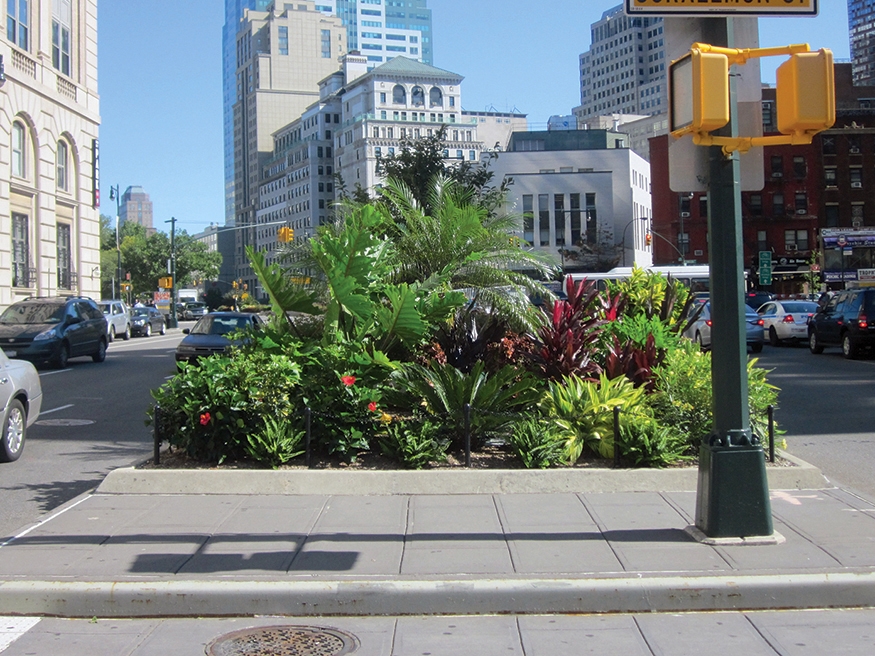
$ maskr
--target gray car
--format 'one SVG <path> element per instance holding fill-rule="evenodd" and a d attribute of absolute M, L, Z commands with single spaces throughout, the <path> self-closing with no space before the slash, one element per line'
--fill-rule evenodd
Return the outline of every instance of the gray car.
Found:
<path fill-rule="evenodd" d="M 107 332 L 109 340 L 113 342 L 116 337 L 121 337 L 125 340 L 129 340 L 131 336 L 131 320 L 130 311 L 124 301 L 118 300 L 102 300 L 97 303 L 107 321 Z"/>
<path fill-rule="evenodd" d="M 155 331 L 163 335 L 166 333 L 166 325 L 164 316 L 157 308 L 150 306 L 144 307 L 134 307 L 132 310 L 132 334 L 150 337 Z"/>
<path fill-rule="evenodd" d="M 185 328 L 182 332 L 186 335 L 177 347 L 175 357 L 178 362 L 194 362 L 200 357 L 224 353 L 232 344 L 239 343 L 239 340 L 230 340 L 229 335 L 238 331 L 253 330 L 259 329 L 264 323 L 263 319 L 255 313 L 235 312 L 217 312 L 206 314 L 190 329 Z"/>
<path fill-rule="evenodd" d="M 0 350 L 0 404 L 2 404 L 2 430 L 0 430 L 0 462 L 11 462 L 17 460 L 23 452 L 27 429 L 35 422 L 39 415 L 42 401 L 42 392 L 38 374 L 33 364 L 23 360 L 10 359 Z"/>
<path fill-rule="evenodd" d="M 711 348 L 712 326 L 712 321 L 710 301 L 701 301 L 701 310 L 696 302 L 691 307 L 687 317 L 696 319 L 684 330 L 683 336 L 696 342 L 704 350 Z M 749 306 L 743 306 L 746 311 L 745 317 L 746 343 L 753 353 L 761 353 L 764 343 L 763 319 Z"/>

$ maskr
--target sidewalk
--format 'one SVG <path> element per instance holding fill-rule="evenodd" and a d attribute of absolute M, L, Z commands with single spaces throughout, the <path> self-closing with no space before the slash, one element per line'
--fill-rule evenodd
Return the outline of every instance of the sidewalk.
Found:
<path fill-rule="evenodd" d="M 695 542 L 684 530 L 694 521 L 695 491 L 521 492 L 354 494 L 263 494 L 262 489 L 273 472 L 210 472 L 211 487 L 239 493 L 202 493 L 192 488 L 188 472 L 129 470 L 110 476 L 95 494 L 83 497 L 0 547 L 0 615 L 51 615 L 65 617 L 116 617 L 365 616 L 679 612 L 688 611 L 875 607 L 875 504 L 840 488 L 772 490 L 773 525 L 786 541 L 773 546 L 710 546 Z M 186 494 L 162 494 L 162 485 L 188 488 Z M 241 494 L 246 483 L 256 494 Z M 386 488 L 399 489 L 398 478 Z M 150 487 L 152 494 L 132 493 Z"/>

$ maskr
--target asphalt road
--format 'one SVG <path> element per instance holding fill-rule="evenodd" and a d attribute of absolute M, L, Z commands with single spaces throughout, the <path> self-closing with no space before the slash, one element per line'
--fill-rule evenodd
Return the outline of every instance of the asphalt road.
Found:
<path fill-rule="evenodd" d="M 773 370 L 768 379 L 781 389 L 775 416 L 779 428 L 785 429 L 789 452 L 819 467 L 830 481 L 875 496 L 875 357 L 846 361 L 838 348 L 827 348 L 821 355 L 812 355 L 806 345 L 774 347 L 766 345 L 759 359 L 761 366 Z"/>
<path fill-rule="evenodd" d="M 111 342 L 104 363 L 94 363 L 89 357 L 71 359 L 66 370 L 39 369 L 44 398 L 40 418 L 28 431 L 24 452 L 17 462 L 0 465 L 0 544 L 20 529 L 35 522 L 45 513 L 86 491 L 95 487 L 110 470 L 144 460 L 152 454 L 152 432 L 145 422 L 151 403 L 150 390 L 161 385 L 175 370 L 173 352 L 182 335 L 178 328 L 163 336 L 141 337 Z"/>

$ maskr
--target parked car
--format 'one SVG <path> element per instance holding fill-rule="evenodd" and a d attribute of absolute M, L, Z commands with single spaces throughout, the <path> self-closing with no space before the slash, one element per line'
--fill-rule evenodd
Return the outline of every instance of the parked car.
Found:
<path fill-rule="evenodd" d="M 239 340 L 232 340 L 227 336 L 235 331 L 246 330 L 259 330 L 264 324 L 264 320 L 258 315 L 254 313 L 234 312 L 211 312 L 199 319 L 191 329 L 185 328 L 182 332 L 186 335 L 177 347 L 175 357 L 177 361 L 195 362 L 199 357 L 225 353 L 229 346 L 233 344 L 240 344 Z"/>
<path fill-rule="evenodd" d="M 771 301 L 761 306 L 756 312 L 763 318 L 764 335 L 772 346 L 777 346 L 787 340 L 808 340 L 808 321 L 818 310 L 817 303 L 812 301 L 787 300 L 785 301 Z"/>
<path fill-rule="evenodd" d="M 701 312 L 695 302 L 691 307 L 688 316 L 695 319 L 683 333 L 684 336 L 696 342 L 704 351 L 711 347 L 711 334 L 712 322 L 710 301 L 701 301 Z M 761 352 L 764 344 L 763 325 L 763 320 L 754 310 L 748 307 L 745 315 L 746 343 L 753 353 Z M 699 312 L 697 317 L 695 312 Z"/>
<path fill-rule="evenodd" d="M 182 318 L 186 320 L 195 320 L 205 315 L 208 311 L 206 304 L 201 302 L 191 302 L 185 304 L 183 311 Z"/>
<path fill-rule="evenodd" d="M 755 310 L 764 304 L 769 301 L 775 300 L 777 297 L 774 293 L 763 290 L 750 290 L 744 293 L 744 301 L 751 309 Z"/>
<path fill-rule="evenodd" d="M 129 340 L 131 336 L 131 320 L 130 311 L 124 301 L 118 300 L 103 300 L 98 303 L 98 306 L 102 311 L 107 321 L 107 331 L 109 342 L 113 341 L 116 337 L 120 336 L 125 340 Z"/>
<path fill-rule="evenodd" d="M 0 429 L 0 462 L 9 462 L 17 460 L 23 452 L 27 429 L 35 422 L 39 415 L 42 401 L 42 392 L 39 376 L 33 364 L 24 360 L 10 359 L 0 351 L 0 406 L 2 406 L 2 429 Z"/>
<path fill-rule="evenodd" d="M 91 356 L 94 362 L 104 362 L 108 338 L 106 318 L 91 298 L 74 296 L 60 297 L 35 297 L 13 303 L 0 316 L 0 345 L 8 357 L 27 360 L 35 364 L 49 362 L 59 368 L 65 368 L 70 357 Z"/>
<path fill-rule="evenodd" d="M 163 335 L 166 333 L 166 325 L 164 316 L 157 308 L 149 306 L 135 307 L 132 310 L 132 334 L 137 335 L 142 335 L 149 337 L 156 331 Z"/>
<path fill-rule="evenodd" d="M 824 308 L 813 316 L 809 322 L 808 329 L 809 347 L 812 353 L 818 354 L 823 352 L 825 346 L 840 346 L 844 357 L 851 359 L 856 358 L 862 349 L 871 349 L 875 344 L 875 292 L 875 288 L 859 288 L 839 291 L 832 296 Z"/>

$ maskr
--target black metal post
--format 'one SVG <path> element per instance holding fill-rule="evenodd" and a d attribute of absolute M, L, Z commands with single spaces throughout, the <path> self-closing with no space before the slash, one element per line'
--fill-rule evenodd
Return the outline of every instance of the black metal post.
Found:
<path fill-rule="evenodd" d="M 771 463 L 775 463 L 775 446 L 774 423 L 774 405 L 770 405 L 767 407 L 768 419 L 768 429 L 769 451 L 769 460 Z"/>
<path fill-rule="evenodd" d="M 465 443 L 465 467 L 471 467 L 471 442 L 470 419 L 471 408 L 470 404 L 464 404 L 464 421 Z"/>
<path fill-rule="evenodd" d="M 161 409 L 159 405 L 155 405 L 153 412 L 153 438 L 154 442 L 153 461 L 155 465 L 160 465 L 160 445 L 162 441 L 161 432 L 161 428 L 160 428 L 162 420 L 161 413 Z"/>
<path fill-rule="evenodd" d="M 174 216 L 168 221 L 164 223 L 171 223 L 170 246 L 171 250 L 170 259 L 171 293 L 170 304 L 170 317 L 168 327 L 173 328 L 178 327 L 178 319 L 176 305 L 176 290 L 177 286 L 176 273 L 175 234 L 175 226 L 176 220 Z"/>
<path fill-rule="evenodd" d="M 311 414 L 312 416 L 311 408 L 307 407 L 304 412 L 305 412 L 305 463 L 308 469 L 311 465 Z"/>
<path fill-rule="evenodd" d="M 621 406 L 615 406 L 613 410 L 613 423 L 614 445 L 613 443 L 614 451 L 614 467 L 618 469 L 620 462 L 620 450 L 619 446 L 620 438 L 620 420 Z"/>

